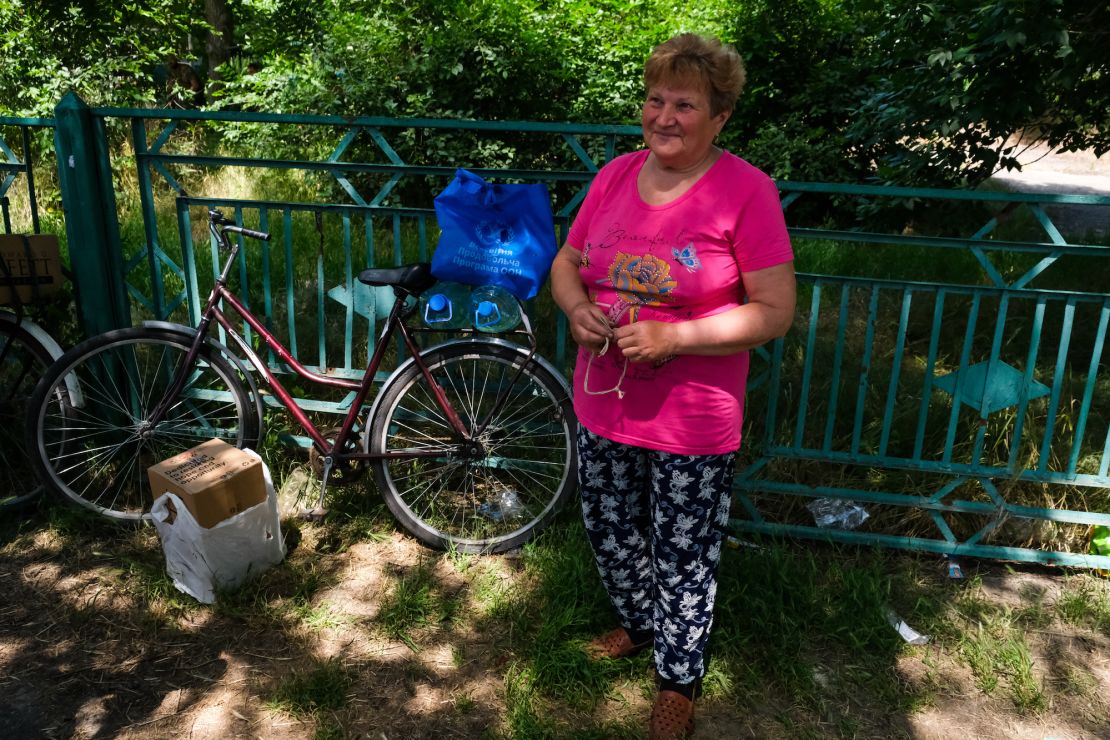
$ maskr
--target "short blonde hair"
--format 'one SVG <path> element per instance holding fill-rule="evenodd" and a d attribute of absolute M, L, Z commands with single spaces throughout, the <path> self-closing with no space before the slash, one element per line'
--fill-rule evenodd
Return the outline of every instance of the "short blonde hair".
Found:
<path fill-rule="evenodd" d="M 724 111 L 732 111 L 745 83 L 746 73 L 740 56 L 731 44 L 722 44 L 719 39 L 701 36 L 693 33 L 684 33 L 675 36 L 654 48 L 644 67 L 644 77 L 645 89 L 650 89 L 660 84 L 677 83 L 693 83 L 707 92 L 710 102 L 710 115 L 715 116 Z"/>

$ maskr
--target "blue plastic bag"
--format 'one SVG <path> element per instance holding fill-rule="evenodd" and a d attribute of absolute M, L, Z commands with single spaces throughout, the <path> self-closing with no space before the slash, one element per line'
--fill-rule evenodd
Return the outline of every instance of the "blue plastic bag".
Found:
<path fill-rule="evenodd" d="M 542 184 L 493 184 L 464 169 L 458 169 L 453 180 L 435 199 L 434 204 L 441 233 L 432 260 L 432 272 L 438 279 L 474 285 L 497 285 L 523 300 L 534 297 L 546 279 L 557 249 L 553 220 L 547 188 Z"/>

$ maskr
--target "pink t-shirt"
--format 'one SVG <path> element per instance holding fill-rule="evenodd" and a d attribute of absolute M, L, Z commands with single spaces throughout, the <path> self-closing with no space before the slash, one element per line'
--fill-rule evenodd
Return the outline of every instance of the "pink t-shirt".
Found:
<path fill-rule="evenodd" d="M 742 273 L 765 269 L 794 259 L 777 191 L 771 179 L 748 163 L 726 151 L 690 190 L 665 205 L 648 205 L 640 198 L 635 180 L 649 153 L 643 150 L 616 158 L 599 171 L 568 234 L 567 243 L 582 252 L 581 278 L 591 299 L 604 308 L 615 326 L 645 320 L 676 322 L 708 316 L 741 305 L 744 297 Z M 574 379 L 574 405 L 579 421 L 593 433 L 622 443 L 680 454 L 723 454 L 739 448 L 749 353 L 720 356 L 679 355 L 658 365 L 626 362 L 615 345 L 601 357 L 579 347 Z M 590 394 L 619 386 L 625 396 L 616 393 Z"/>

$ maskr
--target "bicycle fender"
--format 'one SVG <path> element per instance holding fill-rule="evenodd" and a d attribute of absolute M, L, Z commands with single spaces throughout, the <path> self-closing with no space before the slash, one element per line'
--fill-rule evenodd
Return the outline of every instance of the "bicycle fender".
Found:
<path fill-rule="evenodd" d="M 143 322 L 142 327 L 173 333 L 190 340 L 196 335 L 196 328 L 170 322 L 150 320 Z M 212 337 L 206 337 L 206 343 L 219 352 L 233 363 L 240 372 L 246 373 L 247 368 L 243 361 L 225 345 Z"/>
<path fill-rule="evenodd" d="M 526 359 L 530 350 L 513 342 L 492 337 L 485 337 L 477 339 L 454 339 L 434 345 L 423 350 L 422 354 L 427 354 L 437 350 L 458 345 L 467 345 L 482 346 L 494 344 L 513 350 Z M 550 372 L 559 382 L 567 398 L 571 397 L 572 390 L 562 373 L 544 357 L 538 354 L 532 354 L 532 360 Z M 410 356 L 391 373 L 382 384 L 381 388 L 388 386 L 392 381 L 409 367 L 415 363 L 415 359 Z M 379 391 L 376 396 L 367 417 L 373 419 L 378 410 L 382 395 Z"/>
<path fill-rule="evenodd" d="M 54 361 L 58 360 L 64 352 L 62 348 L 52 336 L 36 323 L 28 319 L 18 320 L 15 314 L 7 311 L 0 311 L 0 320 L 20 327 L 43 347 Z M 78 381 L 74 376 L 70 375 L 64 379 L 69 394 L 71 404 L 75 407 L 83 406 L 83 395 Z"/>
<path fill-rule="evenodd" d="M 5 311 L 0 311 L 0 320 L 19 326 L 43 346 L 43 347 L 55 361 L 63 354 L 62 348 L 53 337 L 33 321 L 25 318 L 21 321 L 17 321 L 15 314 Z"/>
<path fill-rule="evenodd" d="M 264 403 L 253 374 L 249 370 L 247 364 L 224 344 L 210 336 L 205 338 L 207 344 L 233 365 L 246 380 L 249 386 L 249 391 L 254 399 L 258 417 L 260 440 L 264 435 Z M 196 336 L 197 328 L 166 321 L 149 320 L 143 322 L 142 327 L 174 333 L 190 341 Z M 256 355 L 250 358 L 254 362 L 260 362 Z M 250 351 L 249 347 L 245 348 Z"/>

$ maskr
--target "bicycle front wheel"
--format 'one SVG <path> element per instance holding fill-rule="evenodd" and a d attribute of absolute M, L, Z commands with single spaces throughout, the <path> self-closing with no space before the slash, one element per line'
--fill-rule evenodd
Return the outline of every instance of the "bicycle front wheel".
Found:
<path fill-rule="evenodd" d="M 466 427 L 468 439 L 458 435 L 416 363 L 412 363 L 385 386 L 368 425 L 367 450 L 391 456 L 374 462 L 375 479 L 387 505 L 405 529 L 425 543 L 441 549 L 454 548 L 463 552 L 503 552 L 524 543 L 549 521 L 571 491 L 576 477 L 575 416 L 565 385 L 549 370 L 514 347 L 487 341 L 449 344 L 421 355 L 450 407 Z"/>
<path fill-rule="evenodd" d="M 142 327 L 108 332 L 85 341 L 64 354 L 37 386 L 28 413 L 28 445 L 33 463 L 46 485 L 69 501 L 116 520 L 148 519 L 153 499 L 146 468 L 214 437 L 240 448 L 257 444 L 257 419 L 249 396 L 232 365 L 204 344 L 183 388 L 156 426 L 147 421 L 164 396 L 189 348 L 188 339 L 172 333 Z"/>
<path fill-rule="evenodd" d="M 36 384 L 55 359 L 44 345 L 18 324 L 12 314 L 6 313 L 0 321 L 0 511 L 10 511 L 20 508 L 35 499 L 41 492 L 43 487 L 32 466 L 28 455 L 23 432 L 30 399 Z"/>

